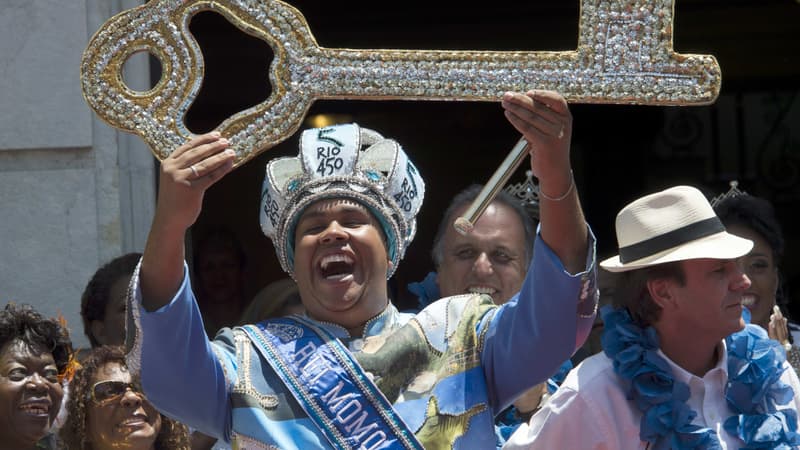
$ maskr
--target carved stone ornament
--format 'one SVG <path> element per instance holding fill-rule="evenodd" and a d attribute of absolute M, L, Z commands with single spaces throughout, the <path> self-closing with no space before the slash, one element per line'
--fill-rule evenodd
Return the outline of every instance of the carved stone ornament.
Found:
<path fill-rule="evenodd" d="M 100 117 L 114 127 L 140 135 L 160 160 L 194 135 L 185 127 L 184 116 L 199 92 L 205 70 L 200 48 L 188 29 L 192 17 L 200 11 L 216 11 L 241 30 L 267 42 L 275 54 L 268 73 L 272 94 L 263 102 L 229 117 L 217 127 L 237 154 L 237 166 L 286 139 L 296 131 L 312 103 L 317 99 L 499 101 L 505 91 L 526 91 L 532 88 L 556 90 L 572 103 L 603 103 L 665 105 L 697 105 L 713 103 L 718 96 L 721 80 L 720 66 L 712 55 L 676 54 L 672 47 L 674 0 L 581 0 L 578 48 L 574 51 L 510 51 L 380 50 L 323 48 L 318 45 L 304 17 L 297 9 L 280 0 L 151 0 L 146 4 L 123 12 L 109 19 L 91 40 L 82 58 L 81 78 L 84 97 Z M 122 65 L 136 52 L 149 52 L 161 62 L 162 78 L 151 90 L 140 92 L 132 90 L 123 82 Z"/>

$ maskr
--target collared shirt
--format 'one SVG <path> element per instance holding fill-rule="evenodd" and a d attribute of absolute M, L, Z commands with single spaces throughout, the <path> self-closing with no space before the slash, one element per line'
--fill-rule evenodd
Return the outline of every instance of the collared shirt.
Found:
<path fill-rule="evenodd" d="M 569 374 L 564 383 L 550 399 L 546 406 L 535 415 L 528 424 L 523 424 L 504 446 L 504 450 L 523 449 L 606 449 L 631 450 L 647 448 L 647 443 L 640 440 L 640 422 L 642 415 L 634 402 L 628 400 L 621 384 L 621 380 L 614 371 L 613 362 L 603 352 L 585 360 Z M 725 343 L 721 340 L 717 353 L 721 355 L 717 364 L 702 377 L 691 374 L 673 362 L 659 350 L 658 354 L 667 361 L 676 380 L 684 382 L 689 386 L 691 394 L 687 404 L 697 415 L 692 423 L 716 430 L 722 449 L 737 449 L 744 445 L 742 441 L 723 430 L 723 422 L 734 413 L 727 404 L 724 391 L 728 379 L 727 368 L 727 355 Z M 781 380 L 791 386 L 796 394 L 800 394 L 800 382 L 795 372 L 785 363 L 786 370 L 782 374 Z M 800 395 L 796 395 L 789 406 L 800 410 Z"/>

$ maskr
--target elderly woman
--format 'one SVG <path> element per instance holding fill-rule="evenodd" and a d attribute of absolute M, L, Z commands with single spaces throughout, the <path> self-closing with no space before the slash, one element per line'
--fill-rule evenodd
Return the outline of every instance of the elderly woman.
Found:
<path fill-rule="evenodd" d="M 45 318 L 29 306 L 9 304 L 0 312 L 0 450 L 19 450 L 52 448 L 53 444 L 48 436 L 61 404 L 64 393 L 62 383 L 63 375 L 68 367 L 72 350 L 67 331 L 58 321 Z"/>
<path fill-rule="evenodd" d="M 62 439 L 69 450 L 103 450 L 124 448 L 132 450 L 189 450 L 188 433 L 186 427 L 160 414 L 146 399 L 137 380 L 132 377 L 125 364 L 125 356 L 122 347 L 101 346 L 92 350 L 70 384 L 70 398 L 67 404 L 68 419 L 60 431 Z"/>

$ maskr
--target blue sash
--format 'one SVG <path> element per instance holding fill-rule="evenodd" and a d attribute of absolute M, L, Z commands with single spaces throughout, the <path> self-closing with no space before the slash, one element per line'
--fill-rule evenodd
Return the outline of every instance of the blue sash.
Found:
<path fill-rule="evenodd" d="M 309 417 L 322 432 L 334 448 L 355 450 L 424 449 L 393 408 L 391 404 L 368 377 L 341 342 L 325 330 L 302 317 L 294 317 L 271 320 L 243 327 L 261 353 L 288 388 Z"/>

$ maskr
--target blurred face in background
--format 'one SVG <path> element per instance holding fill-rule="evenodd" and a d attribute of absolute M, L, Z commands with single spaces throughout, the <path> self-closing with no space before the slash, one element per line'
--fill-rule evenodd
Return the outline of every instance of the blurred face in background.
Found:
<path fill-rule="evenodd" d="M 465 235 L 458 233 L 452 226 L 448 228 L 443 237 L 442 261 L 437 269 L 438 275 L 437 279 L 442 297 L 471 293 L 490 295 L 496 304 L 505 303 L 520 290 L 525 277 L 528 264 L 523 224 L 513 209 L 499 202 L 492 202 L 476 223 L 473 230 Z M 464 206 L 456 210 L 455 217 L 461 216 L 469 205 Z"/>
<path fill-rule="evenodd" d="M 750 310 L 752 317 L 751 322 L 760 325 L 766 330 L 773 307 L 776 303 L 776 296 L 778 285 L 778 270 L 772 249 L 764 238 L 749 227 L 737 224 L 726 227 L 729 232 L 740 237 L 752 240 L 754 245 L 750 253 L 738 259 L 739 264 L 751 282 L 750 288 L 745 291 L 742 304 Z"/>
<path fill-rule="evenodd" d="M 232 249 L 216 246 L 210 246 L 203 253 L 198 255 L 199 260 L 198 271 L 202 301 L 209 304 L 227 304 L 233 307 L 238 305 L 231 305 L 233 299 L 238 301 L 242 295 L 243 281 L 242 267 L 238 257 Z"/>
<path fill-rule="evenodd" d="M 104 315 L 103 320 L 97 320 L 92 322 L 91 326 L 92 332 L 95 338 L 100 345 L 123 345 L 125 337 L 125 328 L 126 296 L 131 276 L 123 276 L 114 281 L 109 290 L 109 296 Z"/>

